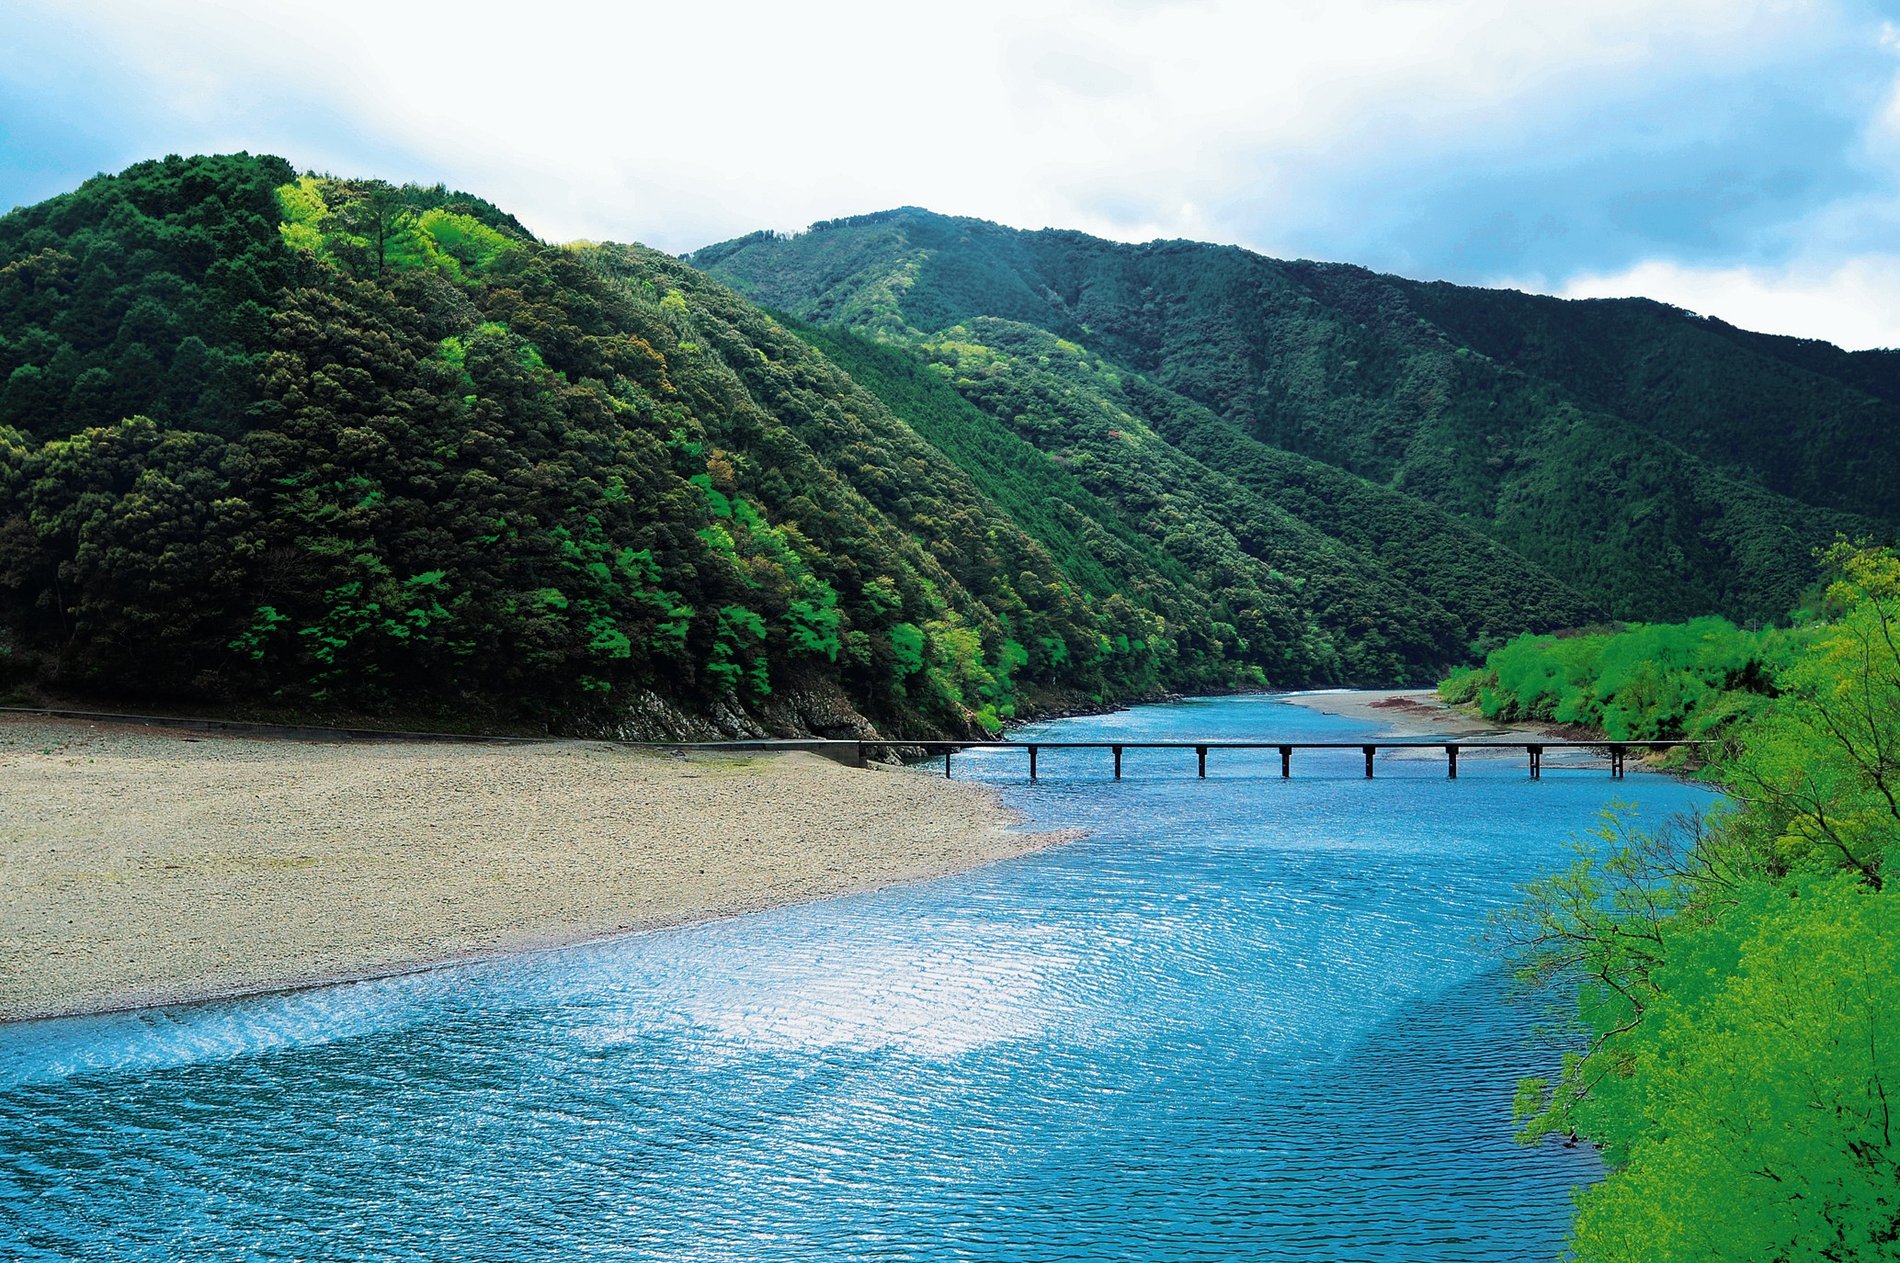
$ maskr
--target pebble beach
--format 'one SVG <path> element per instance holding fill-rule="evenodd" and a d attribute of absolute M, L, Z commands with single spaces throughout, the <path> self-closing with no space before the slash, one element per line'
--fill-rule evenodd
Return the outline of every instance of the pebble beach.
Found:
<path fill-rule="evenodd" d="M 0 728 L 0 1021 L 102 1011 L 297 987 L 694 921 L 966 869 L 1048 845 L 1055 837 L 1011 831 L 1012 818 L 985 788 L 885 768 L 851 769 L 810 754 L 689 758 L 592 742 L 500 746 L 200 736 L 174 730 L 10 717 Z"/>

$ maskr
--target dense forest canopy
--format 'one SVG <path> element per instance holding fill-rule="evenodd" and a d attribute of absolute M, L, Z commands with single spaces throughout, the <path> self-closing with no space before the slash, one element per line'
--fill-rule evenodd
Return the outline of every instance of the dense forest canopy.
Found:
<path fill-rule="evenodd" d="M 1087 606 L 1035 541 L 1012 527 L 951 464 L 770 318 L 679 263 L 636 247 L 548 248 L 488 204 L 442 190 L 297 176 L 280 159 L 239 156 L 146 163 L 0 221 L 0 583 L 12 671 L 68 690 L 447 713 L 465 711 L 611 730 L 647 712 L 712 714 L 726 729 L 854 727 L 862 715 L 936 732 L 999 723 L 1024 688 L 1101 695 L 1141 692 L 1176 664 L 1137 610 Z M 1228 683 L 1228 662 L 1213 663 L 1206 683 Z"/>
<path fill-rule="evenodd" d="M 1801 597 L 1815 551 L 1838 535 L 1890 537 L 1900 516 L 1900 381 L 1891 352 L 1845 353 L 1819 343 L 1756 335 L 1644 300 L 1576 302 L 1398 279 L 1347 266 L 1277 261 L 1234 248 L 1176 241 L 1123 246 L 1067 231 L 1024 232 L 910 208 L 821 223 L 802 235 L 758 234 L 694 252 L 689 259 L 769 306 L 943 359 L 945 344 L 1008 352 L 1009 329 L 1034 328 L 1096 356 L 1119 377 L 1119 404 L 1187 455 L 1220 469 L 1253 494 L 1330 531 L 1361 522 L 1355 545 L 1389 561 L 1417 548 L 1396 526 L 1406 513 L 1482 535 L 1515 556 L 1518 566 L 1612 617 L 1651 620 L 1718 614 L 1749 623 L 1777 619 Z M 1016 401 L 994 379 L 1015 373 L 1021 361 L 958 387 L 1006 424 Z M 1311 513 L 1350 498 L 1352 507 L 1324 524 Z M 1309 468 L 1317 464 L 1334 473 L 1322 491 Z"/>
<path fill-rule="evenodd" d="M 1778 489 L 1732 461 L 1614 413 L 1600 367 L 1534 377 L 1389 313 L 1399 283 L 1355 273 L 1314 278 L 1241 252 L 1175 243 L 1137 249 L 905 212 L 842 222 L 794 239 L 762 234 L 694 257 L 800 318 L 775 316 L 687 263 L 633 245 L 546 245 L 501 209 L 468 193 L 297 173 L 281 159 L 243 154 L 147 162 L 0 219 L 0 686 L 21 693 L 598 732 L 978 732 L 1019 714 L 1183 691 L 1424 680 L 1510 638 L 1643 610 L 1754 613 L 1789 604 L 1809 535 L 1869 524 L 1879 481 L 1817 509 L 1791 468 Z M 1893 372 L 1799 344 L 1777 362 L 1856 400 L 1855 426 L 1892 406 Z M 1785 390 L 1761 406 L 1775 425 L 1804 397 Z M 1262 412 L 1274 381 L 1305 403 Z M 1498 336 L 1464 313 L 1471 339 Z"/>
<path fill-rule="evenodd" d="M 1523 557 L 1443 513 L 1327 465 L 1229 433 L 1207 408 L 1031 325 L 978 322 L 901 353 L 840 331 L 793 328 L 684 263 L 633 245 L 548 246 L 499 208 L 466 193 L 296 173 L 281 159 L 241 154 L 146 162 L 0 220 L 0 682 L 33 693 L 593 730 L 977 732 L 1024 711 L 1194 690 L 1428 678 L 1483 644 L 1596 616 L 1595 605 Z"/>

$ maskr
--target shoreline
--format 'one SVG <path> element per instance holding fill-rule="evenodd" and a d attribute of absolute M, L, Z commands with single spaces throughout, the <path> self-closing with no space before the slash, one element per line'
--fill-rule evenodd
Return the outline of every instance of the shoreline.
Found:
<path fill-rule="evenodd" d="M 1592 741 L 1608 743 L 1602 734 L 1575 726 L 1567 728 L 1544 721 L 1497 722 L 1439 700 L 1434 689 L 1391 688 L 1321 690 L 1280 695 L 1284 701 L 1326 714 L 1381 724 L 1396 738 L 1459 741 L 1486 737 Z M 1608 765 L 1608 757 L 1594 750 L 1575 749 L 1545 754 L 1544 767 L 1553 769 Z M 1657 766 L 1654 755 L 1637 750 L 1633 758 L 1634 767 L 1683 780 L 1697 780 L 1690 767 Z M 1519 758 L 1523 746 L 1500 740 L 1495 751 L 1464 746 L 1462 757 L 1486 759 Z M 1399 757 L 1431 757 L 1428 751 L 1407 752 Z M 1629 746 L 1640 747 L 1641 741 L 1631 741 Z"/>
<path fill-rule="evenodd" d="M 583 741 L 511 747 L 243 737 L 121 725 L 4 717 L 0 724 L 0 1023 L 84 1016 L 369 980 L 699 922 L 961 872 L 1073 839 L 1074 832 L 1024 833 L 992 789 L 884 768 L 850 769 L 812 754 L 677 757 Z"/>
<path fill-rule="evenodd" d="M 1343 689 L 1294 692 L 1278 695 L 1286 702 L 1329 715 L 1380 724 L 1398 738 L 1437 738 L 1457 740 L 1525 731 L 1542 731 L 1539 725 L 1501 725 L 1454 709 L 1438 699 L 1435 689 L 1391 688 L 1387 689 Z"/>
<path fill-rule="evenodd" d="M 110 723 L 0 715 L 0 1024 L 222 1001 L 379 979 L 733 917 L 764 909 L 946 876 L 1075 839 L 1077 832 L 1023 833 L 993 788 L 876 766 L 857 771 L 809 754 L 676 756 L 581 740 L 488 746 L 236 735 Z M 1546 730 L 1541 724 L 1498 725 L 1447 706 L 1428 688 L 1318 690 L 1264 695 L 1326 714 L 1375 723 L 1396 737 L 1452 740 Z"/>

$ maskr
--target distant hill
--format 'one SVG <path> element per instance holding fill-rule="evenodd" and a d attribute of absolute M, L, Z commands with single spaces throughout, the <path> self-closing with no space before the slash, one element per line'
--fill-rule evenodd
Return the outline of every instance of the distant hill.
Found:
<path fill-rule="evenodd" d="M 1900 518 L 1900 355 L 1752 334 L 1643 299 L 1576 302 L 1388 277 L 1350 266 L 1277 261 L 1236 248 L 1177 241 L 1125 246 L 1066 231 L 1028 232 L 906 208 L 823 223 L 793 237 L 763 232 L 695 252 L 687 259 L 762 303 L 815 324 L 846 328 L 918 357 L 998 424 L 1053 455 L 1072 447 L 1091 411 L 1143 428 L 1172 450 L 1149 461 L 1160 490 L 1206 503 L 1192 467 L 1215 470 L 1240 494 L 1334 539 L 1442 608 L 1474 639 L 1495 635 L 1501 612 L 1517 608 L 1526 624 L 1598 613 L 1629 619 L 1675 619 L 1712 612 L 1751 622 L 1784 615 L 1813 577 L 1812 551 L 1837 535 L 1891 537 Z"/>

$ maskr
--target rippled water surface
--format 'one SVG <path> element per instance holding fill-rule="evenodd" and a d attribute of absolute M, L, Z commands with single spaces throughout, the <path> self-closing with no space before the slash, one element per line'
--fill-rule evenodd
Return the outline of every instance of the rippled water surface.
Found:
<path fill-rule="evenodd" d="M 1357 751 L 1297 754 L 1293 781 L 1278 780 L 1277 754 L 1214 753 L 1203 783 L 1188 752 L 1130 752 L 1123 782 L 1109 781 L 1107 752 L 1046 752 L 1032 788 L 1020 754 L 959 756 L 956 775 L 993 780 L 1038 825 L 1088 827 L 1088 840 L 949 879 L 558 952 L 284 997 L 0 1028 L 0 1258 L 1330 1260 L 1539 1260 L 1560 1250 L 1572 1185 L 1597 1174 L 1587 1150 L 1513 1144 L 1508 1109 L 1515 1078 L 1556 1060 L 1472 933 L 1518 882 L 1554 867 L 1612 797 L 1636 803 L 1651 820 L 1709 799 L 1662 777 L 1554 771 L 1532 784 L 1520 764 L 1467 760 L 1449 783 L 1441 761 L 1387 757 L 1368 783 Z M 1372 730 L 1262 698 L 1193 701 L 1041 726 L 1048 738 L 1354 738 Z"/>

